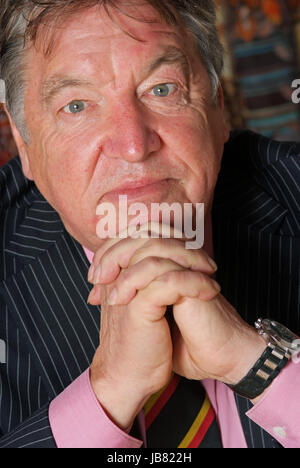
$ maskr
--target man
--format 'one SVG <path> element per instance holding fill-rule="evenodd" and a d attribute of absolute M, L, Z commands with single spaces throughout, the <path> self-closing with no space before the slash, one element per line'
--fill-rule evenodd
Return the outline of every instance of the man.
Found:
<path fill-rule="evenodd" d="M 300 372 L 295 360 L 267 334 L 267 342 L 252 325 L 259 316 L 277 318 L 297 332 L 298 319 L 296 293 L 299 282 L 299 211 L 297 207 L 299 193 L 295 175 L 299 162 L 299 147 L 272 143 L 250 133 L 235 134 L 227 145 L 215 200 L 214 194 L 229 133 L 224 119 L 222 91 L 218 81 L 222 67 L 221 49 L 216 36 L 214 7 L 211 1 L 117 2 L 53 0 L 45 3 L 31 0 L 6 1 L 1 8 L 1 78 L 5 81 L 6 105 L 23 170 L 15 159 L 1 171 L 1 197 L 2 263 L 0 335 L 7 348 L 6 362 L 1 364 L 1 447 L 194 447 L 300 446 L 298 387 Z M 150 209 L 151 203 L 205 204 L 205 249 L 187 250 L 182 239 L 100 238 L 97 234 L 97 206 L 107 202 L 118 208 L 120 195 L 126 195 L 130 204 L 139 201 Z M 278 181 L 284 177 L 292 183 L 278 201 Z M 277 162 L 285 168 L 272 184 L 267 172 L 277 172 Z M 219 262 L 218 284 L 213 277 L 217 269 L 213 257 Z M 100 346 L 98 339 L 101 303 Z"/>

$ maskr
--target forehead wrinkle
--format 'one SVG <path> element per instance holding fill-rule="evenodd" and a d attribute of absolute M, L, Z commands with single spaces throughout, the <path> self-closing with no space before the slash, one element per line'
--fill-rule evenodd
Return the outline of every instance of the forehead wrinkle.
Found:
<path fill-rule="evenodd" d="M 43 102 L 48 105 L 61 90 L 72 87 L 78 88 L 87 87 L 94 87 L 93 83 L 83 78 L 79 78 L 57 74 L 49 78 L 43 83 L 41 91 L 41 97 Z M 164 65 L 178 65 L 183 71 L 187 80 L 189 78 L 191 71 L 191 66 L 187 55 L 183 51 L 183 50 L 174 45 L 168 45 L 164 47 L 162 52 L 157 56 L 154 59 L 147 68 L 147 73 L 150 74 L 159 68 Z M 141 42 L 147 42 L 146 40 Z"/>

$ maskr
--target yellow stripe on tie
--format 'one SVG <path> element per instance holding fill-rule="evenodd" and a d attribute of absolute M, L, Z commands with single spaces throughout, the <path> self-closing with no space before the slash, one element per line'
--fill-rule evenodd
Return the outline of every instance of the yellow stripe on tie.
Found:
<path fill-rule="evenodd" d="M 209 399 L 207 395 L 206 396 L 204 402 L 201 409 L 196 418 L 190 429 L 178 447 L 179 448 L 187 448 L 190 444 L 192 440 L 193 440 L 205 418 L 211 406 L 210 400 Z"/>

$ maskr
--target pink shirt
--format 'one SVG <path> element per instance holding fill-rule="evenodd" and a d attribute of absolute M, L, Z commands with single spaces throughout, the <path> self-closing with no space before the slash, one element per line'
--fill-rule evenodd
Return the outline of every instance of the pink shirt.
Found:
<path fill-rule="evenodd" d="M 138 417 L 143 440 L 137 440 L 124 432 L 112 422 L 102 408 L 93 391 L 90 382 L 88 369 L 50 403 L 49 414 L 50 425 L 58 448 L 139 448 L 142 444 L 146 445 L 144 412 L 140 413 Z M 246 415 L 269 433 L 285 448 L 300 448 L 300 400 L 299 396 L 300 382 L 300 367 L 291 361 L 283 370 L 275 380 L 258 403 Z M 247 446 L 234 397 L 234 392 L 221 382 L 210 380 L 204 380 L 203 383 L 215 411 L 220 430 L 224 448 L 247 448 Z M 85 249 L 88 259 L 92 261 L 93 254 Z"/>

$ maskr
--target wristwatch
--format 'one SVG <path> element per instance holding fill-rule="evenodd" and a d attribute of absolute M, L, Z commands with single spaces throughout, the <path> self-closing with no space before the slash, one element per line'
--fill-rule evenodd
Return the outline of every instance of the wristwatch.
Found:
<path fill-rule="evenodd" d="M 228 386 L 240 395 L 250 399 L 254 399 L 263 393 L 271 384 L 281 371 L 287 364 L 293 355 L 300 352 L 300 338 L 284 326 L 273 320 L 260 318 L 255 322 L 255 326 L 261 336 L 265 339 L 267 346 L 263 354 L 250 371 L 238 384 Z"/>

